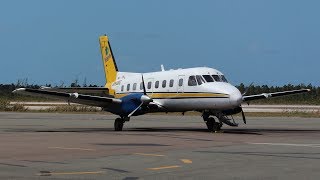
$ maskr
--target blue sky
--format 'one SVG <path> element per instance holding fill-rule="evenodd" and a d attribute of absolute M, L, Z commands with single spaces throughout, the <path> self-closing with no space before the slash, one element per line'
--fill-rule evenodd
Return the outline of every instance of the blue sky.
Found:
<path fill-rule="evenodd" d="M 62 83 L 69 84 L 78 77 L 81 84 L 86 77 L 88 83 L 103 85 L 105 82 L 99 50 L 98 37 L 103 34 L 108 34 L 120 71 L 141 72 L 158 71 L 163 63 L 166 69 L 202 66 L 213 67 L 223 72 L 233 84 L 254 82 L 256 84 L 281 85 L 289 83 L 297 84 L 301 83 L 319 85 L 318 71 L 320 64 L 320 10 L 320 1 L 280 0 L 203 0 L 196 1 L 180 0 L 163 0 L 159 1 L 147 0 L 110 1 L 104 0 L 85 1 L 75 0 L 57 0 L 53 1 L 33 0 L 24 1 L 13 0 L 0 2 L 0 83 L 11 83 L 23 78 L 28 78 L 29 83 L 60 85 Z"/>

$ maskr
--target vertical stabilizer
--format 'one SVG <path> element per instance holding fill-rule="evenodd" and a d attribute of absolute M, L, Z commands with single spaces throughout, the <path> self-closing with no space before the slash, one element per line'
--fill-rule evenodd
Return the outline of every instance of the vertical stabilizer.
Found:
<path fill-rule="evenodd" d="M 111 87 L 112 83 L 115 82 L 118 70 L 114 57 L 112 51 L 108 38 L 106 35 L 102 35 L 104 36 L 100 36 L 99 40 L 100 42 L 100 48 L 102 56 L 102 59 L 104 67 L 106 82 L 106 87 L 109 88 L 109 94 L 114 96 L 115 92 Z"/>

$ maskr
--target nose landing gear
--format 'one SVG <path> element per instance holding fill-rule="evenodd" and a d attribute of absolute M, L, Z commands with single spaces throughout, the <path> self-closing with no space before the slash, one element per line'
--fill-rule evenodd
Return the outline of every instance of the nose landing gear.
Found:
<path fill-rule="evenodd" d="M 221 130 L 222 124 L 223 123 L 218 122 L 217 123 L 213 117 L 207 117 L 203 116 L 203 118 L 206 123 L 207 127 L 210 132 L 217 132 Z"/>

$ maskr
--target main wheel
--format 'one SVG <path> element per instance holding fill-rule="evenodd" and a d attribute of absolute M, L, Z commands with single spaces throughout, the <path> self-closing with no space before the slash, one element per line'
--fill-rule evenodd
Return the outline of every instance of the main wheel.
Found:
<path fill-rule="evenodd" d="M 223 125 L 218 122 L 214 122 L 213 126 L 213 130 L 216 131 L 220 131 L 222 126 Z"/>
<path fill-rule="evenodd" d="M 120 118 L 117 118 L 114 123 L 114 130 L 117 131 L 122 131 L 124 122 L 124 120 Z"/>
<path fill-rule="evenodd" d="M 214 130 L 215 119 L 211 117 L 209 117 L 206 122 L 207 127 L 210 132 L 213 132 Z"/>

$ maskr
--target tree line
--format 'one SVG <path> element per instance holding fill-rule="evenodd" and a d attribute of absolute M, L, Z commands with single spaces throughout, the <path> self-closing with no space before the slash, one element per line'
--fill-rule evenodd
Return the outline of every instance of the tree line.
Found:
<path fill-rule="evenodd" d="M 314 86 L 310 84 L 307 85 L 303 84 L 296 85 L 288 84 L 281 86 L 256 85 L 246 86 L 242 83 L 235 87 L 237 87 L 240 91 L 242 93 L 246 92 L 246 95 L 251 95 L 255 94 L 268 93 L 282 91 L 294 90 L 299 89 L 305 89 L 303 88 L 311 89 L 311 92 L 288 96 L 273 98 L 255 101 L 251 103 L 258 104 L 307 104 L 320 105 L 320 87 Z M 3 99 L 11 101 L 49 101 L 53 99 L 48 98 L 38 97 L 34 97 L 22 95 L 12 94 L 14 93 L 10 93 L 17 88 L 23 87 L 30 88 L 38 89 L 42 86 L 34 84 L 29 84 L 26 82 L 21 81 L 15 84 L 0 84 L 0 99 Z M 100 87 L 102 86 L 95 85 L 89 84 L 91 85 L 84 85 L 80 86 L 75 81 L 68 86 L 63 87 Z M 52 87 L 51 84 L 46 84 L 45 87 Z M 60 87 L 59 85 L 54 87 Z"/>

